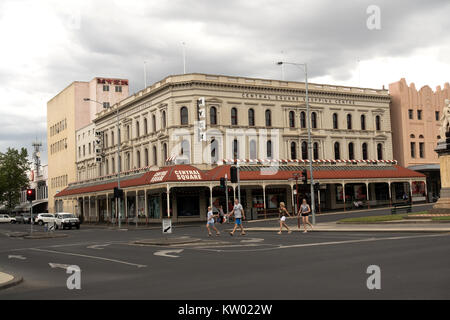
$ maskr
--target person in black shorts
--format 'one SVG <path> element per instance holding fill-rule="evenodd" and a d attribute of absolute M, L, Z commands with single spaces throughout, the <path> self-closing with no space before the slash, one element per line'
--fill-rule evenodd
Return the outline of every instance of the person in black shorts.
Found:
<path fill-rule="evenodd" d="M 306 200 L 307 199 L 304 199 L 303 198 L 302 203 L 299 209 L 299 213 L 298 215 L 302 217 L 302 221 L 304 228 L 304 233 L 307 233 L 307 230 L 306 225 L 308 225 L 312 228 L 310 229 L 313 230 L 313 226 L 312 225 L 309 221 L 309 215 L 311 211 L 311 209 Z"/>

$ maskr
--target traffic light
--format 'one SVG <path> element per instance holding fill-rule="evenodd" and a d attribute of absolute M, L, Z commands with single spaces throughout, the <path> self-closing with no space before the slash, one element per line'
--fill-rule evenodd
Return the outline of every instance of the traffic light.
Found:
<path fill-rule="evenodd" d="M 27 189 L 26 194 L 27 201 L 32 201 L 36 200 L 36 194 L 35 189 Z"/>
<path fill-rule="evenodd" d="M 319 191 L 320 187 L 320 185 L 318 182 L 314 184 L 314 189 L 315 191 Z"/>
<path fill-rule="evenodd" d="M 120 189 L 116 187 L 114 189 L 114 198 L 122 198 L 123 196 L 123 189 Z"/>
<path fill-rule="evenodd" d="M 307 177 L 307 171 L 308 170 L 304 169 L 302 171 L 302 179 L 304 184 L 308 184 Z"/>
<path fill-rule="evenodd" d="M 230 179 L 231 183 L 237 183 L 238 181 L 238 176 L 237 167 L 233 166 L 231 166 L 230 169 Z"/>
<path fill-rule="evenodd" d="M 224 188 L 225 190 L 226 184 L 225 178 L 221 177 L 223 178 L 220 178 L 220 184 L 221 188 Z"/>

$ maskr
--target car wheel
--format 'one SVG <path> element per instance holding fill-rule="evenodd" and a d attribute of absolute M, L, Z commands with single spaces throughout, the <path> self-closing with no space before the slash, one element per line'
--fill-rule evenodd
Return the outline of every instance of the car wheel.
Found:
<path fill-rule="evenodd" d="M 41 220 L 37 222 L 39 223 L 38 224 L 41 226 L 43 225 L 43 221 Z"/>

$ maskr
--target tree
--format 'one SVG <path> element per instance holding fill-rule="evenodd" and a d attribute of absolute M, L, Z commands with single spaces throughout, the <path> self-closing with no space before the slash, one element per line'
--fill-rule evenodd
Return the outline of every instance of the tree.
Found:
<path fill-rule="evenodd" d="M 14 148 L 8 148 L 5 154 L 0 152 L 0 203 L 5 203 L 9 213 L 20 201 L 20 191 L 29 186 L 29 180 L 26 172 L 30 170 L 30 163 L 27 158 L 28 154 L 27 149 L 22 147 L 20 151 Z"/>

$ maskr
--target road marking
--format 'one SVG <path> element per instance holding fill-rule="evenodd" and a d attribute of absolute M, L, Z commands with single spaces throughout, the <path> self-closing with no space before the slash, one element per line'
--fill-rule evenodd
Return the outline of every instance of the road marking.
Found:
<path fill-rule="evenodd" d="M 26 257 L 19 255 L 8 255 L 8 259 L 13 259 L 26 260 Z"/>
<path fill-rule="evenodd" d="M 136 264 L 124 261 L 95 256 L 86 255 L 74 253 L 56 251 L 43 249 L 34 248 L 30 248 L 29 250 L 45 252 L 60 254 L 66 255 L 77 256 L 87 258 L 102 260 L 122 264 L 139 267 L 137 268 L 147 267 L 146 265 Z"/>
<path fill-rule="evenodd" d="M 242 243 L 256 243 L 264 241 L 264 239 L 260 238 L 249 238 L 251 239 L 241 240 Z"/>
<path fill-rule="evenodd" d="M 155 252 L 154 255 L 159 256 L 175 258 L 178 258 L 179 256 L 169 254 L 172 253 L 178 253 L 178 254 L 184 251 L 184 249 L 177 249 L 175 250 L 163 250 Z"/>
<path fill-rule="evenodd" d="M 55 268 L 59 268 L 67 270 L 68 267 L 69 269 L 70 265 L 65 264 L 49 263 L 49 266 L 54 269 Z"/>
<path fill-rule="evenodd" d="M 87 248 L 92 249 L 103 250 L 104 248 L 105 247 L 111 245 L 109 244 L 101 244 L 97 245 L 92 245 L 87 247 Z"/>

